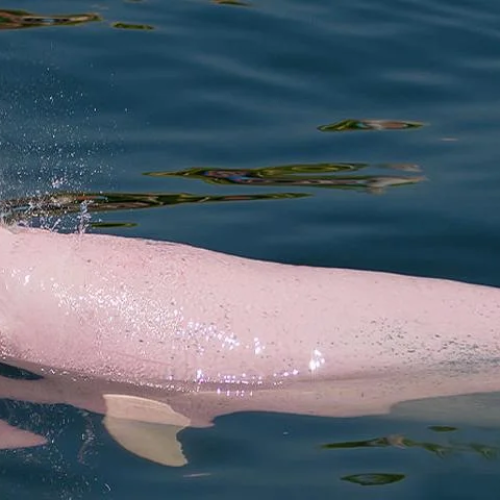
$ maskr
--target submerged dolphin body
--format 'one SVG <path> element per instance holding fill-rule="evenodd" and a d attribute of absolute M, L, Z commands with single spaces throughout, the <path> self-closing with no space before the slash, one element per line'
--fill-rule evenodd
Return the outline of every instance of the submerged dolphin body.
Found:
<path fill-rule="evenodd" d="M 142 454 L 128 441 L 139 422 L 150 424 L 166 423 L 178 428 L 209 425 L 216 416 L 237 411 L 260 410 L 327 416 L 367 415 L 387 412 L 399 402 L 424 398 L 500 390 L 500 289 L 434 279 L 409 277 L 383 273 L 294 266 L 250 260 L 172 243 L 98 235 L 64 235 L 43 230 L 0 227 L 0 358 L 6 363 L 45 375 L 42 381 L 0 380 L 0 396 L 44 402 L 64 402 L 106 414 L 105 423 L 113 436 L 130 450 Z M 24 436 L 26 442 L 37 444 L 33 436 Z M 171 462 L 184 463 L 181 454 Z"/>

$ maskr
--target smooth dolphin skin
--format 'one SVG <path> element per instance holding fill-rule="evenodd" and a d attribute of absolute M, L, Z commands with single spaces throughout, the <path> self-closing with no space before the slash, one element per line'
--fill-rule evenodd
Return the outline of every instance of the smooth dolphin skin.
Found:
<path fill-rule="evenodd" d="M 0 353 L 2 358 L 123 382 L 176 388 L 188 386 L 198 389 L 207 387 L 234 392 L 281 386 L 292 381 L 329 380 L 398 371 L 423 370 L 448 363 L 471 362 L 478 358 L 500 358 L 500 290 L 439 280 L 360 271 L 302 267 L 254 261 L 178 244 L 98 235 L 63 235 L 41 229 L 0 230 Z"/>
<path fill-rule="evenodd" d="M 45 380 L 4 385 L 3 398 L 15 393 L 30 400 L 65 402 L 106 413 L 106 403 L 140 395 L 163 403 L 187 425 L 208 425 L 217 415 L 246 410 L 278 411 L 327 416 L 339 416 L 384 413 L 398 402 L 420 398 L 500 390 L 500 289 L 455 282 L 382 273 L 285 265 L 241 258 L 173 243 L 90 234 L 62 234 L 38 229 L 0 227 L 0 358 L 6 363 L 45 375 Z M 72 390 L 62 388 L 68 379 L 73 385 Z"/>

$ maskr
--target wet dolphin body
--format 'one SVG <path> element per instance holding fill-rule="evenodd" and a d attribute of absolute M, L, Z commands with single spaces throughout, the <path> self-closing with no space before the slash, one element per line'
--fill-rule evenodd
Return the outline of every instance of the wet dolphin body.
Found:
<path fill-rule="evenodd" d="M 0 356 L 3 362 L 45 375 L 41 381 L 1 380 L 0 396 L 34 401 L 63 402 L 107 414 L 108 427 L 118 440 L 130 434 L 130 427 L 120 431 L 123 421 L 167 423 L 178 428 L 207 425 L 218 415 L 247 410 L 277 411 L 324 416 L 366 415 L 388 412 L 395 403 L 422 398 L 500 391 L 500 289 L 435 279 L 409 277 L 385 273 L 293 266 L 245 259 L 173 243 L 99 235 L 58 234 L 44 230 L 0 227 Z M 19 443 L 38 444 L 33 436 L 19 435 Z"/>

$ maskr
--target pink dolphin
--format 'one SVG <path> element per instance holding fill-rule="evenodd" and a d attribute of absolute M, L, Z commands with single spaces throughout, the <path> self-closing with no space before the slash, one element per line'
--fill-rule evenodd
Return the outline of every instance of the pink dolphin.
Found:
<path fill-rule="evenodd" d="M 382 273 L 294 266 L 251 260 L 173 243 L 99 235 L 60 234 L 44 230 L 0 227 L 0 358 L 6 363 L 45 375 L 41 381 L 1 381 L 0 396 L 36 401 L 65 402 L 107 414 L 111 418 L 170 423 L 179 427 L 208 425 L 216 416 L 237 411 L 262 410 L 329 416 L 340 416 L 385 413 L 397 402 L 422 398 L 500 390 L 500 289 L 455 282 Z M 141 415 L 134 413 L 143 401 L 149 401 Z"/>

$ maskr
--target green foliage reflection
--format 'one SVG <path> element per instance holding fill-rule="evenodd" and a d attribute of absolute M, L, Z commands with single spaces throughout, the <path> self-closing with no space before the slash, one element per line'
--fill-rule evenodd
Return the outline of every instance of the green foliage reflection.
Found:
<path fill-rule="evenodd" d="M 390 447 L 403 449 L 414 448 L 422 449 L 441 458 L 458 453 L 475 453 L 487 459 L 495 458 L 498 453 L 498 447 L 475 443 L 462 443 L 449 441 L 441 443 L 426 441 L 416 441 L 401 435 L 392 435 L 388 436 L 367 440 L 331 443 L 323 445 L 322 448 L 327 449 L 346 449 L 369 448 L 385 448 Z M 454 428 L 449 427 L 448 433 Z"/>
<path fill-rule="evenodd" d="M 133 24 L 129 23 L 115 22 L 110 25 L 114 28 L 120 29 L 135 30 L 144 30 L 148 31 L 150 30 L 154 30 L 154 27 L 150 25 L 142 24 Z"/>
<path fill-rule="evenodd" d="M 433 426 L 429 426 L 428 429 L 435 432 L 453 432 L 457 430 L 457 428 L 453 426 L 445 426 L 439 425 L 435 425 Z"/>
<path fill-rule="evenodd" d="M 222 185 L 281 186 L 321 187 L 348 190 L 359 190 L 374 193 L 379 193 L 390 187 L 417 183 L 426 179 L 422 176 L 411 176 L 406 172 L 418 172 L 419 168 L 415 165 L 409 164 L 387 164 L 375 166 L 379 168 L 399 170 L 405 172 L 405 175 L 356 174 L 372 165 L 365 163 L 320 163 L 318 164 L 296 164 L 252 169 L 196 168 L 171 172 L 167 171 L 147 172 L 143 175 L 155 177 L 180 177 L 201 180 L 208 183 Z"/>
<path fill-rule="evenodd" d="M 22 10 L 5 10 L 0 10 L 0 30 L 18 29 L 39 27 L 56 26 L 71 26 L 101 20 L 99 15 L 91 13 L 58 15 L 41 15 L 35 14 Z"/>
<path fill-rule="evenodd" d="M 345 476 L 340 479 L 346 481 L 363 486 L 376 486 L 385 485 L 401 481 L 406 477 L 402 474 L 386 473 L 367 473 L 363 474 L 360 474 Z"/>
<path fill-rule="evenodd" d="M 84 210 L 90 212 L 103 212 L 140 209 L 198 203 L 212 203 L 246 201 L 271 200 L 301 198 L 309 195 L 298 193 L 277 193 L 242 195 L 195 195 L 184 193 L 73 193 L 61 192 L 43 196 L 36 196 L 0 201 L 0 218 L 11 220 L 28 217 L 46 217 L 63 215 L 80 212 Z"/>
<path fill-rule="evenodd" d="M 241 6 L 246 7 L 251 5 L 249 3 L 238 0 L 212 0 L 214 4 L 215 3 L 221 5 Z"/>
<path fill-rule="evenodd" d="M 365 120 L 347 119 L 342 121 L 320 126 L 317 129 L 324 132 L 335 132 L 377 130 L 396 130 L 420 128 L 424 125 L 424 123 L 413 121 L 380 120 Z"/>

